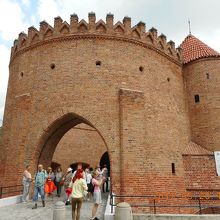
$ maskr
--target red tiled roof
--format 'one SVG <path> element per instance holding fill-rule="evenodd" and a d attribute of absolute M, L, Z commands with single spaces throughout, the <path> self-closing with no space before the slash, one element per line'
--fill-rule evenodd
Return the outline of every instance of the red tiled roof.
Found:
<path fill-rule="evenodd" d="M 183 155 L 213 155 L 213 152 L 208 150 L 197 144 L 191 141 L 183 152 Z"/>
<path fill-rule="evenodd" d="M 187 36 L 180 46 L 182 50 L 184 64 L 188 63 L 188 62 L 196 60 L 200 58 L 213 57 L 220 57 L 220 53 L 219 53 L 201 41 L 197 38 L 190 34 L 190 35 Z"/>

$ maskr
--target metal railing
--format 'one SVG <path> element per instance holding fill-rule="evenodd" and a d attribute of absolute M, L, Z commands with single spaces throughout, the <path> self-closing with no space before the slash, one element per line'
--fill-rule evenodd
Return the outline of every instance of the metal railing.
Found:
<path fill-rule="evenodd" d="M 145 207 L 152 208 L 153 208 L 153 213 L 156 214 L 157 214 L 157 208 L 190 208 L 188 209 L 196 208 L 199 210 L 199 214 L 201 215 L 204 209 L 208 209 L 209 207 L 212 211 L 212 214 L 215 214 L 213 210 L 215 209 L 219 209 L 220 211 L 220 199 L 219 197 L 215 197 L 203 198 L 200 196 L 196 196 L 189 198 L 186 200 L 186 197 L 176 196 L 172 198 L 175 199 L 179 199 L 184 201 L 197 201 L 197 206 L 196 204 L 182 205 L 171 205 L 161 204 L 161 200 L 163 200 L 154 195 L 145 195 L 141 196 L 135 195 L 116 195 L 111 192 L 110 195 L 110 199 L 111 213 L 113 213 L 113 209 L 118 205 L 115 202 L 116 199 L 124 199 L 126 202 L 126 199 L 148 199 L 149 202 L 150 198 L 152 200 L 152 204 L 141 203 L 139 204 L 130 204 L 131 207 L 142 207 L 147 208 Z M 205 202 L 203 201 L 219 201 L 219 205 L 201 204 Z M 160 200 L 160 203 L 157 204 L 157 201 Z"/>
<path fill-rule="evenodd" d="M 22 193 L 23 189 L 23 185 L 16 185 L 12 186 L 4 186 L 0 187 L 0 199 L 3 198 L 3 195 L 7 194 Z M 4 189 L 9 189 L 5 192 L 4 193 Z M 21 189 L 16 189 L 20 187 L 21 187 Z"/>

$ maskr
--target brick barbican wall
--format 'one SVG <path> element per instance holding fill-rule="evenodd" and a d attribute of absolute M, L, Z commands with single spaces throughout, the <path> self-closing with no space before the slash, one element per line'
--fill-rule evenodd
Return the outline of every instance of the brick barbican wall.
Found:
<path fill-rule="evenodd" d="M 193 196 L 198 196 L 200 199 L 201 205 L 208 206 L 206 205 L 215 206 L 219 206 L 219 200 L 209 200 L 213 197 L 220 198 L 220 177 L 217 176 L 214 155 L 183 155 L 183 159 L 185 174 L 186 178 L 185 179 L 187 192 L 186 197 L 190 198 Z M 219 209 L 204 208 L 201 213 L 205 214 L 220 213 Z M 193 200 L 190 199 L 188 204 L 197 205 L 199 204 L 198 200 Z M 191 213 L 199 213 L 199 209 L 195 208 Z"/>
<path fill-rule="evenodd" d="M 184 155 L 183 158 L 184 167 L 186 175 L 186 186 L 187 190 L 194 191 L 205 191 L 208 189 L 219 192 L 220 194 L 220 178 L 218 175 L 217 177 L 214 155 Z"/>
<path fill-rule="evenodd" d="M 81 122 L 89 125 L 98 132 L 108 150 L 111 164 L 111 177 L 113 189 L 115 193 L 144 195 L 167 191 L 175 191 L 178 195 L 186 191 L 185 176 L 182 157 L 182 153 L 190 141 L 191 136 L 186 91 L 184 87 L 181 62 L 181 54 L 176 50 L 173 42 L 166 42 L 166 37 L 162 35 L 158 37 L 155 28 L 145 32 L 145 25 L 141 22 L 131 29 L 131 20 L 127 17 L 120 23 L 113 24 L 113 15 L 107 15 L 106 23 L 100 20 L 96 23 L 94 14 L 90 14 L 88 24 L 84 21 L 79 22 L 76 15 L 71 16 L 70 26 L 59 17 L 55 19 L 54 27 L 49 26 L 46 22 L 41 22 L 39 31 L 32 27 L 28 29 L 28 35 L 20 34 L 12 49 L 9 82 L 3 126 L 4 130 L 2 150 L 5 160 L 1 163 L 5 166 L 3 178 L 4 184 L 15 184 L 14 173 L 16 169 L 17 177 L 21 175 L 26 164 L 31 164 L 31 172 L 35 171 L 38 163 L 40 162 L 47 166 L 51 164 L 57 144 L 68 131 Z M 176 174 L 172 174 L 171 163 L 175 163 Z M 21 183 L 19 177 L 16 182 Z M 171 212 L 177 212 L 174 208 Z"/>
<path fill-rule="evenodd" d="M 81 162 L 89 164 L 93 168 L 99 164 L 102 156 L 107 150 L 100 136 L 95 130 L 88 126 L 83 125 L 79 125 L 68 131 L 60 141 L 58 144 L 53 156 L 53 160 L 52 161 L 60 164 L 64 172 L 71 164 Z"/>

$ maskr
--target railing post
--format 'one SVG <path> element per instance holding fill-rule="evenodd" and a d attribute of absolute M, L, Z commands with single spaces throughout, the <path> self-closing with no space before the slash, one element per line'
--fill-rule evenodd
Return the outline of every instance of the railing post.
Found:
<path fill-rule="evenodd" d="M 128 203 L 124 202 L 120 203 L 118 203 L 116 207 L 115 214 L 115 218 L 113 219 L 118 220 L 125 220 L 123 219 L 129 220 L 133 220 L 133 216 L 131 207 Z"/>
<path fill-rule="evenodd" d="M 201 206 L 200 197 L 198 198 L 199 204 L 199 212 L 201 216 L 202 213 Z"/>
<path fill-rule="evenodd" d="M 156 203 L 154 198 L 154 214 L 156 214 Z"/>
<path fill-rule="evenodd" d="M 66 219 L 65 206 L 64 202 L 60 201 L 56 202 L 56 203 L 54 207 L 53 216 L 53 220 L 61 220 Z"/>
<path fill-rule="evenodd" d="M 0 200 L 2 198 L 3 188 L 4 187 L 0 187 Z"/>
<path fill-rule="evenodd" d="M 111 213 L 113 213 L 113 206 L 114 208 L 113 199 L 113 193 L 111 191 L 110 196 L 110 203 L 111 209 Z"/>

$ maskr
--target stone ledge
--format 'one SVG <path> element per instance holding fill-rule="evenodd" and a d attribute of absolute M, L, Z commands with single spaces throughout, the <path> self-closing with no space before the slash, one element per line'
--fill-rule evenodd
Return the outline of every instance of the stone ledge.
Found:
<path fill-rule="evenodd" d="M 133 214 L 133 220 L 218 220 L 220 219 L 220 215 L 186 215 L 182 214 L 178 215 L 173 214 L 160 214 L 156 215 L 146 214 Z"/>

